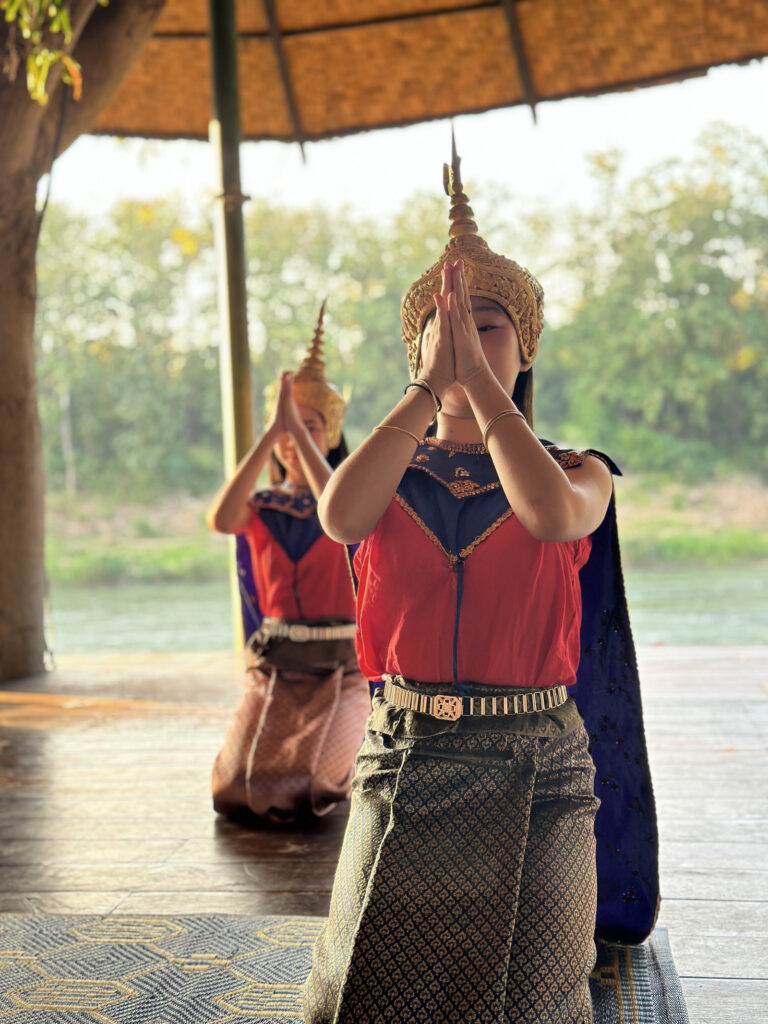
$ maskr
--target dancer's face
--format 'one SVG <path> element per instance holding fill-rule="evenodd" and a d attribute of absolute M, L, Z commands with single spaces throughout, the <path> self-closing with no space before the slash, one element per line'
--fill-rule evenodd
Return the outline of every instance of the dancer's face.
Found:
<path fill-rule="evenodd" d="M 527 370 L 531 364 L 523 360 L 517 332 L 510 318 L 498 303 L 490 299 L 472 295 L 471 302 L 473 319 L 477 328 L 482 348 L 491 369 L 507 393 L 511 395 L 518 375 L 523 370 Z"/>
<path fill-rule="evenodd" d="M 286 478 L 288 482 L 298 486 L 306 486 L 307 482 L 302 469 L 294 439 L 291 434 L 283 434 L 275 445 L 275 453 L 286 470 Z M 297 407 L 303 423 L 316 446 L 324 457 L 328 455 L 329 449 L 324 419 L 320 413 L 308 406 L 297 403 Z"/>

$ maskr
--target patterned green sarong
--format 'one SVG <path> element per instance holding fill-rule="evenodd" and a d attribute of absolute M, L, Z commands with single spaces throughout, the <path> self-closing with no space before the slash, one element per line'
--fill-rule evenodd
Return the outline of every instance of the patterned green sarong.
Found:
<path fill-rule="evenodd" d="M 454 723 L 442 722 L 395 707 L 377 695 L 365 742 L 357 759 L 350 818 L 337 871 L 329 917 L 314 950 L 312 970 L 303 990 L 306 1024 L 529 1024 L 592 1024 L 588 978 L 593 965 L 596 894 L 594 820 L 599 803 L 593 791 L 594 771 L 583 726 L 573 701 L 552 711 L 500 719 L 464 718 Z M 474 693 L 501 692 L 475 686 Z"/>

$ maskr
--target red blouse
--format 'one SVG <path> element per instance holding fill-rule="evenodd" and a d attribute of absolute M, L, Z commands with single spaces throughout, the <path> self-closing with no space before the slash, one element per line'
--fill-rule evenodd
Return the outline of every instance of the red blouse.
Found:
<path fill-rule="evenodd" d="M 353 621 L 355 617 L 354 595 L 344 546 L 332 540 L 323 533 L 318 520 L 314 498 L 304 492 L 293 494 L 276 490 L 257 492 L 250 500 L 251 520 L 245 531 L 250 550 L 254 577 L 261 611 L 264 616 L 292 620 L 312 620 L 339 619 Z"/>
<path fill-rule="evenodd" d="M 410 488 L 401 486 L 371 535 L 360 544 L 354 562 L 359 582 L 357 602 L 357 651 L 361 670 L 373 682 L 387 672 L 412 680 L 447 684 L 458 681 L 492 685 L 540 687 L 575 683 L 580 653 L 581 595 L 578 572 L 590 555 L 591 539 L 554 543 L 535 540 L 511 512 L 493 470 L 476 458 L 485 450 L 476 445 L 455 446 L 433 441 L 419 447 L 403 480 L 411 479 Z M 456 543 L 446 546 L 446 522 L 453 514 L 445 503 L 459 502 L 468 516 Z M 473 518 L 470 504 L 485 494 L 485 512 Z M 439 528 L 432 521 L 440 504 L 447 510 Z"/>

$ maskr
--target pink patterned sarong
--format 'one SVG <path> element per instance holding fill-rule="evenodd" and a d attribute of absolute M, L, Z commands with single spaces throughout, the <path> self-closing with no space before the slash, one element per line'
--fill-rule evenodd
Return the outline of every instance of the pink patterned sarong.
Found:
<path fill-rule="evenodd" d="M 214 809 L 220 813 L 236 817 L 248 812 L 273 821 L 288 822 L 300 817 L 324 815 L 349 795 L 355 755 L 361 745 L 370 708 L 368 684 L 359 672 L 350 641 L 332 642 L 319 652 L 320 643 L 303 645 L 284 641 L 271 645 L 277 650 L 249 654 L 246 688 L 213 768 L 212 787 Z M 287 670 L 283 665 L 297 668 L 311 659 L 315 662 L 304 671 Z"/>

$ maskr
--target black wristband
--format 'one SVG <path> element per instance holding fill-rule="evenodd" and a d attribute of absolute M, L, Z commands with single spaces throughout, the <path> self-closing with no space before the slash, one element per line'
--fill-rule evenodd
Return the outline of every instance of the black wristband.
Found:
<path fill-rule="evenodd" d="M 436 404 L 436 412 L 440 412 L 442 409 L 442 404 L 440 399 L 427 384 L 421 381 L 413 381 L 406 385 L 403 394 L 405 395 L 411 388 L 416 387 L 429 394 Z"/>

